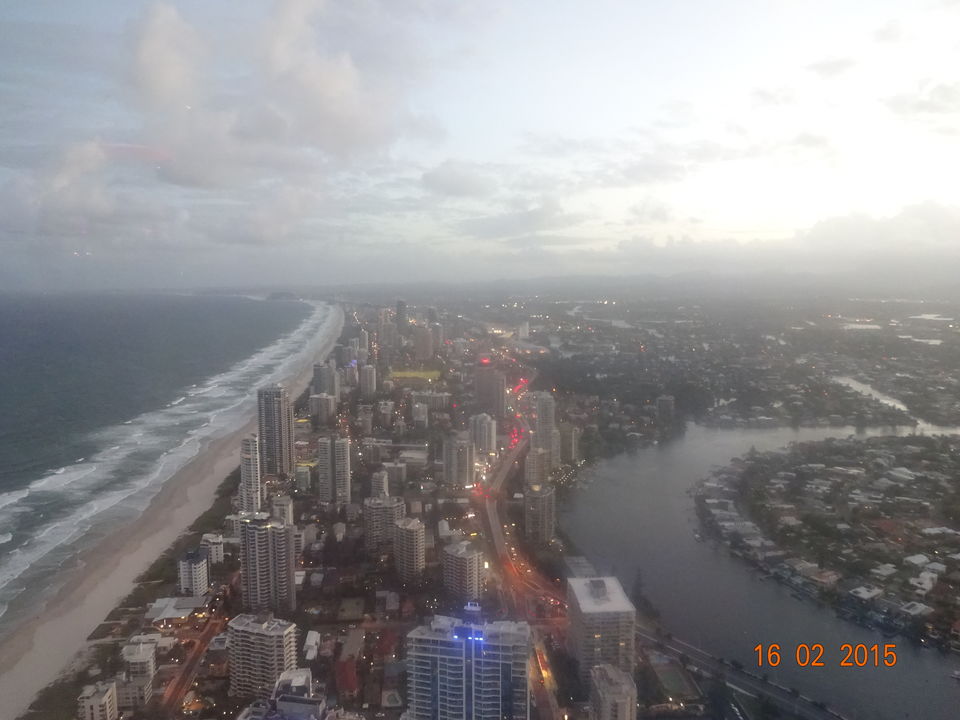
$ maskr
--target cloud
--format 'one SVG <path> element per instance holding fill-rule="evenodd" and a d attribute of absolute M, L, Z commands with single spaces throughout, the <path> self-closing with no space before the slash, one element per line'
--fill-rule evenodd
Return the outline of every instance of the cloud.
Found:
<path fill-rule="evenodd" d="M 545 198 L 535 205 L 518 210 L 500 214 L 474 218 L 463 221 L 460 226 L 463 231 L 478 238 L 502 238 L 534 234 L 543 231 L 572 226 L 580 224 L 585 218 L 581 215 L 565 212 L 556 198 Z"/>
<path fill-rule="evenodd" d="M 500 241 L 509 248 L 519 250 L 524 250 L 554 247 L 572 246 L 589 244 L 590 240 L 580 237 L 534 234 L 536 235 L 523 235 L 504 239 Z"/>
<path fill-rule="evenodd" d="M 666 204 L 651 198 L 647 198 L 633 205 L 629 209 L 629 218 L 628 222 L 645 224 L 650 223 L 665 223 L 673 219 L 673 214 L 670 208 Z"/>
<path fill-rule="evenodd" d="M 830 248 L 845 255 L 861 255 L 912 258 L 931 263 L 942 263 L 946 258 L 960 256 L 960 208 L 929 202 L 907 206 L 896 215 L 886 218 L 875 218 L 864 215 L 841 216 L 821 221 L 797 236 L 802 243 L 819 249 Z"/>
<path fill-rule="evenodd" d="M 856 61 L 848 57 L 841 57 L 839 58 L 829 58 L 812 63 L 806 66 L 806 69 L 825 79 L 838 76 L 849 70 L 856 65 Z"/>
<path fill-rule="evenodd" d="M 760 106 L 779 106 L 791 104 L 794 100 L 794 94 L 789 88 L 757 88 L 751 94 L 751 98 L 754 104 Z"/>
<path fill-rule="evenodd" d="M 876 41 L 884 43 L 894 43 L 899 41 L 902 36 L 902 29 L 900 23 L 895 20 L 891 20 L 874 31 L 873 36 Z"/>
<path fill-rule="evenodd" d="M 187 106 L 197 101 L 200 90 L 199 67 L 202 57 L 202 43 L 199 35 L 191 25 L 186 22 L 175 7 L 166 3 L 158 2 L 151 6 L 136 30 L 133 70 L 133 77 L 136 88 L 149 111 L 173 111 L 179 113 Z"/>
<path fill-rule="evenodd" d="M 886 103 L 895 112 L 906 115 L 954 113 L 960 111 L 960 82 L 955 83 L 942 83 L 925 87 L 915 93 L 897 95 L 887 99 Z"/>
<path fill-rule="evenodd" d="M 461 14 L 446 12 L 433 0 L 403 2 L 330 0 L 277 0 L 269 17 L 254 31 L 258 41 L 247 47 L 219 45 L 215 30 L 198 31 L 171 3 L 152 4 L 133 31 L 134 83 L 144 111 L 144 143 L 157 148 L 159 174 L 166 182 L 207 188 L 247 184 L 259 178 L 291 173 L 329 175 L 381 154 L 402 137 L 430 141 L 443 134 L 433 118 L 410 110 L 409 98 L 416 84 L 432 67 L 421 38 L 423 17 L 454 23 Z M 233 68 L 228 76 L 211 60 L 214 56 Z"/>
<path fill-rule="evenodd" d="M 155 192 L 144 192 L 133 183 L 115 184 L 110 180 L 110 148 L 97 141 L 89 141 L 68 146 L 53 166 L 33 172 L 21 172 L 9 180 L 0 190 L 0 236 L 11 242 L 29 245 L 34 249 L 81 246 L 91 248 L 130 246 L 145 238 L 166 243 L 169 229 L 180 218 L 180 211 L 164 204 Z"/>
<path fill-rule="evenodd" d="M 475 164 L 452 160 L 447 160 L 439 165 L 423 173 L 421 179 L 424 187 L 434 193 L 441 195 L 460 197 L 487 197 L 496 191 L 496 184 L 482 168 Z"/>

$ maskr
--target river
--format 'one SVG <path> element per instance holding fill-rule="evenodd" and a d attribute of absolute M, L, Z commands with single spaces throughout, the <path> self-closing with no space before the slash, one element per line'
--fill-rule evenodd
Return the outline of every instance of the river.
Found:
<path fill-rule="evenodd" d="M 758 573 L 711 542 L 697 542 L 693 535 L 698 526 L 693 500 L 687 492 L 715 466 L 725 465 L 754 446 L 759 451 L 776 450 L 792 442 L 853 435 L 851 428 L 721 430 L 690 425 L 685 434 L 668 442 L 598 462 L 583 473 L 593 481 L 572 491 L 560 514 L 560 526 L 600 571 L 618 575 L 628 592 L 638 569 L 642 572 L 644 592 L 660 611 L 665 630 L 717 656 L 741 661 L 745 667 L 756 669 L 756 644 L 779 643 L 785 650 L 781 666 L 767 670 L 771 678 L 826 703 L 854 720 L 944 720 L 960 718 L 960 683 L 948 676 L 960 667 L 960 656 L 915 646 L 899 638 L 886 640 L 878 633 L 837 618 L 831 609 L 793 598 L 788 589 L 772 581 L 761 581 Z M 892 668 L 839 668 L 841 643 L 880 643 L 897 642 L 898 664 Z M 824 644 L 826 668 L 800 668 L 793 662 L 793 648 L 798 644 Z M 863 433 L 859 436 L 890 434 L 888 430 Z"/>

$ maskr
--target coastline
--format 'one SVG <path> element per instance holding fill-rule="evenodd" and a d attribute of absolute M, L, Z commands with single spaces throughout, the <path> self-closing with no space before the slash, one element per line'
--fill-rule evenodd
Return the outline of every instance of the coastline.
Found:
<path fill-rule="evenodd" d="M 120 527 L 81 555 L 79 568 L 69 571 L 73 575 L 43 610 L 7 637 L 0 647 L 0 693 L 10 717 L 17 717 L 26 711 L 40 690 L 56 681 L 85 646 L 89 635 L 133 588 L 137 577 L 158 557 L 169 548 L 214 501 L 217 489 L 227 475 L 238 467 L 241 436 L 256 430 L 256 419 L 251 419 L 242 427 L 213 440 L 163 485 L 140 517 Z M 285 381 L 292 397 L 298 397 L 310 383 L 313 362 L 329 354 L 338 339 L 343 315 L 339 327 L 333 326 L 327 345 L 316 357 L 309 358 L 299 373 Z"/>

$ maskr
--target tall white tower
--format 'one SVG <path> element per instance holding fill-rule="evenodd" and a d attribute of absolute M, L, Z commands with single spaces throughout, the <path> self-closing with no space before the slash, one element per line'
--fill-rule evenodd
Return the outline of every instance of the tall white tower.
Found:
<path fill-rule="evenodd" d="M 259 512 L 261 508 L 262 498 L 260 460 L 260 455 L 258 438 L 255 434 L 242 438 L 241 443 L 241 456 L 240 467 L 241 475 L 239 491 L 239 500 L 240 510 L 244 512 Z"/>
<path fill-rule="evenodd" d="M 281 611 L 296 610 L 294 527 L 272 518 L 266 512 L 243 516 L 240 522 L 241 587 L 243 606 L 255 611 L 271 609 Z"/>
<path fill-rule="evenodd" d="M 352 490 L 351 461 L 350 453 L 351 443 L 350 438 L 339 438 L 334 441 L 334 480 L 335 500 L 338 504 L 350 502 Z"/>
<path fill-rule="evenodd" d="M 260 389 L 258 393 L 258 419 L 261 473 L 292 476 L 296 457 L 294 447 L 294 418 L 293 405 L 285 388 L 277 383 Z"/>
<path fill-rule="evenodd" d="M 264 698 L 269 696 L 281 674 L 296 667 L 297 639 L 297 626 L 293 623 L 270 617 L 241 614 L 233 618 L 228 625 L 228 638 L 230 677 L 229 695 L 234 696 L 255 696 Z"/>
<path fill-rule="evenodd" d="M 397 521 L 395 525 L 394 548 L 395 563 L 400 580 L 404 584 L 415 582 L 421 575 L 425 568 L 425 526 L 418 518 L 407 517 Z"/>

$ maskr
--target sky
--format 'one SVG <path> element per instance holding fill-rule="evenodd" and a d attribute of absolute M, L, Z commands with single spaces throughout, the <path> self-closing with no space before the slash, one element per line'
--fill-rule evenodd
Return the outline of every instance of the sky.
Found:
<path fill-rule="evenodd" d="M 325 0 L 85 1 L 32 0 L 0 8 L 0 290 L 34 290 L 445 281 L 576 275 L 815 272 L 877 277 L 880 282 L 911 285 L 953 278 L 960 256 L 960 212 L 956 171 L 960 163 L 960 0 L 871 1 L 667 0 Z"/>

